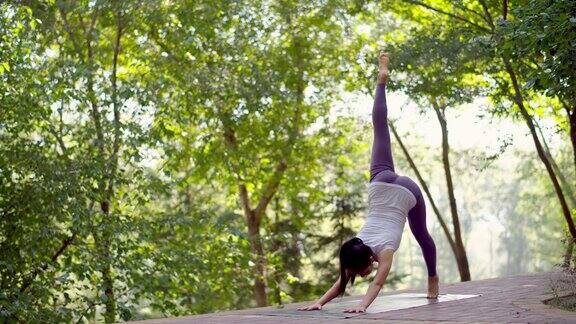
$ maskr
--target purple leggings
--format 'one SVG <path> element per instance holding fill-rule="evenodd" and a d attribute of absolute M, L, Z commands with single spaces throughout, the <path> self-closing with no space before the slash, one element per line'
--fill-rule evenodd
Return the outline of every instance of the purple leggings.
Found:
<path fill-rule="evenodd" d="M 387 121 L 387 109 L 385 91 L 385 85 L 381 83 L 377 85 L 372 115 L 374 131 L 374 138 L 370 169 L 370 182 L 375 181 L 398 184 L 406 188 L 413 193 L 416 198 L 417 204 L 408 212 L 408 220 L 410 228 L 415 238 L 421 247 L 427 268 L 429 276 L 436 276 L 436 249 L 435 244 L 427 229 L 426 222 L 426 208 L 424 199 L 420 189 L 416 183 L 408 177 L 397 175 L 394 170 L 389 129 Z"/>

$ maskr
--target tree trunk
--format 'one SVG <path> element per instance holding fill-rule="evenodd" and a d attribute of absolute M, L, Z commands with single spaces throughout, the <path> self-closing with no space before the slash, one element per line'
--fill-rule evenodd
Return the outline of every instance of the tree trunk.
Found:
<path fill-rule="evenodd" d="M 568 206 L 561 187 L 560 186 L 558 180 L 549 160 L 546 155 L 538 137 L 531 117 L 525 107 L 516 76 L 511 64 L 507 58 L 503 57 L 505 67 L 511 79 L 515 93 L 514 100 L 520 111 L 531 133 L 539 157 L 544 164 L 551 180 L 557 196 L 560 202 L 561 208 L 569 230 L 573 240 L 576 239 L 576 229 Z"/>
<path fill-rule="evenodd" d="M 569 238 L 568 239 L 566 251 L 564 255 L 564 261 L 562 265 L 562 267 L 567 268 L 569 268 L 572 260 L 573 251 L 574 247 L 574 240 L 573 240 Z"/>
<path fill-rule="evenodd" d="M 254 289 L 254 293 L 256 301 L 258 307 L 263 307 L 268 305 L 266 289 L 266 259 L 259 231 L 260 227 L 260 223 L 253 210 L 246 212 L 246 216 L 248 227 L 248 233 L 252 251 L 256 258 L 256 269 L 254 281 L 255 284 Z"/>
<path fill-rule="evenodd" d="M 439 107 L 438 104 L 434 104 L 434 108 L 440 124 L 442 132 L 442 158 L 445 174 L 452 218 L 454 234 L 454 239 L 456 247 L 456 258 L 461 281 L 470 281 L 471 279 L 468 261 L 464 245 L 462 239 L 459 218 L 455 196 L 449 158 L 449 148 L 447 124 L 445 117 L 444 108 Z"/>
<path fill-rule="evenodd" d="M 114 291 L 114 281 L 112 272 L 113 266 L 111 253 L 112 233 L 110 229 L 113 224 L 110 213 L 111 201 L 114 196 L 114 186 L 117 174 L 118 156 L 121 142 L 120 105 L 118 101 L 117 70 L 123 26 L 121 12 L 116 12 L 116 32 L 113 53 L 113 58 L 111 79 L 112 89 L 113 119 L 113 129 L 114 127 L 112 150 L 108 165 L 104 169 L 109 170 L 107 182 L 108 182 L 105 194 L 106 199 L 101 205 L 102 212 L 104 213 L 104 222 L 106 225 L 103 235 L 103 259 L 104 263 L 103 278 L 103 289 L 106 297 L 106 310 L 104 314 L 106 323 L 112 323 L 116 321 L 116 301 Z"/>
<path fill-rule="evenodd" d="M 111 154 L 106 158 L 107 154 L 105 137 L 106 131 L 105 123 L 107 120 L 100 110 L 99 103 L 100 96 L 95 92 L 95 75 L 97 66 L 94 62 L 94 54 L 93 44 L 97 19 L 100 15 L 97 7 L 93 8 L 88 28 L 82 33 L 76 34 L 77 30 L 69 22 L 67 16 L 67 6 L 63 3 L 59 3 L 58 8 L 63 24 L 79 60 L 86 69 L 86 103 L 90 110 L 90 116 L 94 124 L 96 136 L 95 142 L 98 152 L 97 157 L 104 175 L 98 179 L 98 197 L 96 201 L 100 203 L 100 209 L 103 215 L 102 223 L 104 231 L 93 231 L 93 235 L 97 243 L 96 250 L 102 266 L 102 288 L 106 297 L 104 316 L 105 322 L 116 322 L 116 303 L 114 291 L 113 265 L 111 251 L 113 235 L 111 229 L 114 223 L 110 218 L 110 207 L 114 194 L 114 184 L 116 180 L 118 163 L 118 157 L 121 141 L 120 105 L 118 101 L 117 76 L 118 59 L 121 48 L 120 43 L 124 26 L 122 12 L 120 8 L 115 12 L 116 24 L 116 31 L 113 48 L 111 81 L 112 87 L 112 100 L 114 116 L 113 126 L 114 130 Z M 86 55 L 80 45 L 81 38 L 77 38 L 77 34 L 83 36 L 86 49 Z M 63 141 L 59 141 L 64 152 Z M 80 23 L 84 20 L 80 15 Z"/>
<path fill-rule="evenodd" d="M 111 240 L 110 229 L 110 204 L 109 200 L 103 200 L 100 205 L 103 217 L 104 228 L 101 235 L 101 239 L 96 242 L 100 251 L 100 257 L 102 261 L 102 288 L 106 297 L 104 304 L 105 306 L 104 319 L 106 323 L 112 323 L 116 322 L 116 303 L 114 291 L 114 280 L 112 274 L 112 259 L 110 251 Z"/>
<path fill-rule="evenodd" d="M 576 107 L 573 107 L 571 114 L 568 110 L 569 114 L 569 118 L 570 132 L 571 141 L 573 148 L 574 161 L 575 171 L 576 169 Z M 576 205 L 572 207 L 576 208 Z"/>
<path fill-rule="evenodd" d="M 256 207 L 252 208 L 250 202 L 250 197 L 244 181 L 240 175 L 242 171 L 237 167 L 233 168 L 238 178 L 239 195 L 248 226 L 248 232 L 252 251 L 257 258 L 256 262 L 255 285 L 254 290 L 256 302 L 259 307 L 268 306 L 266 287 L 266 257 L 259 232 L 261 220 L 265 213 L 267 207 L 271 200 L 277 192 L 281 180 L 287 168 L 289 159 L 293 151 L 294 144 L 300 135 L 301 106 L 304 100 L 304 91 L 306 83 L 304 79 L 304 73 L 300 66 L 301 61 L 298 56 L 295 61 L 298 63 L 295 67 L 298 71 L 298 80 L 295 85 L 296 101 L 295 103 L 296 107 L 285 147 L 288 149 L 283 158 L 277 163 L 274 173 L 264 187 L 261 193 Z M 224 128 L 223 132 L 225 143 L 228 149 L 233 152 L 238 152 L 238 147 L 236 134 L 229 121 L 230 119 L 226 113 L 219 112 L 220 118 Z M 294 47 L 300 49 L 300 43 L 298 39 L 294 39 Z"/>
<path fill-rule="evenodd" d="M 114 280 L 112 276 L 112 267 L 110 262 L 106 262 L 106 264 L 102 274 L 103 276 L 103 285 L 104 291 L 106 298 L 105 307 L 106 305 L 106 310 L 104 314 L 105 322 L 108 323 L 116 323 L 116 313 L 115 296 L 113 287 L 114 283 Z M 105 256 L 109 257 L 109 253 Z"/>
<path fill-rule="evenodd" d="M 571 203 L 571 208 L 576 208 L 576 198 L 572 189 L 572 186 L 569 184 L 564 175 L 556 163 L 552 156 L 546 140 L 541 128 L 535 119 L 534 121 L 542 140 L 543 147 L 546 155 L 549 160 L 551 165 L 553 169 L 556 173 L 560 182 L 562 188 L 566 192 Z"/>
<path fill-rule="evenodd" d="M 248 233 L 252 251 L 256 257 L 256 262 L 255 285 L 254 290 L 256 302 L 259 307 L 267 306 L 266 281 L 266 258 L 259 231 L 261 220 L 269 203 L 276 193 L 284 173 L 287 168 L 287 158 L 283 158 L 277 163 L 274 173 L 266 184 L 261 196 L 256 207 L 252 208 L 250 202 L 250 198 L 245 184 L 239 175 L 238 170 L 234 168 L 240 182 L 238 186 L 240 202 L 242 206 L 248 227 Z M 232 151 L 237 152 L 237 139 L 234 131 L 223 121 L 224 129 L 224 137 L 226 145 Z M 292 137 L 288 142 L 292 145 Z"/>

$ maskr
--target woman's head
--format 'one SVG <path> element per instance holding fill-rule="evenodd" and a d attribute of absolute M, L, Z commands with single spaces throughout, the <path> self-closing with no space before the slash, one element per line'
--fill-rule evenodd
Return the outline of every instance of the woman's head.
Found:
<path fill-rule="evenodd" d="M 373 253 L 370 247 L 364 244 L 361 239 L 355 237 L 344 243 L 340 249 L 340 268 L 341 276 L 339 294 L 343 295 L 348 282 L 349 280 L 353 285 L 356 275 L 359 275 L 363 277 L 369 274 L 372 270 L 372 263 L 374 260 Z"/>

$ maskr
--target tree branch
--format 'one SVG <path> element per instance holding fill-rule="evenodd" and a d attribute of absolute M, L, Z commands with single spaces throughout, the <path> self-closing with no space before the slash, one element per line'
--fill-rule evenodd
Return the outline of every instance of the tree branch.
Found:
<path fill-rule="evenodd" d="M 120 50 L 121 38 L 123 29 L 122 14 L 118 13 L 116 18 L 117 20 L 117 29 L 114 46 L 113 61 L 113 66 L 111 79 L 112 87 L 112 98 L 114 118 L 114 132 L 113 149 L 111 157 L 111 163 L 108 188 L 108 197 L 111 197 L 113 193 L 114 180 L 118 162 L 118 155 L 120 144 L 121 131 L 120 129 L 121 125 L 120 118 L 120 108 L 118 103 L 117 86 L 117 70 L 118 58 Z"/>
<path fill-rule="evenodd" d="M 255 214 L 259 221 L 260 220 L 265 210 L 278 188 L 284 173 L 287 168 L 287 163 L 286 158 L 282 158 L 278 163 L 272 176 L 267 184 L 255 209 Z"/>
<path fill-rule="evenodd" d="M 67 161 L 68 159 L 67 152 L 67 148 L 61 137 L 58 132 L 56 132 L 53 128 L 51 124 L 48 129 L 49 133 L 50 133 L 54 136 L 57 141 L 58 146 L 59 146 L 62 151 L 62 157 L 64 157 Z"/>
<path fill-rule="evenodd" d="M 50 260 L 52 263 L 56 262 L 59 257 L 72 243 L 76 237 L 76 233 L 74 233 L 67 238 L 63 240 L 59 248 L 53 255 Z M 25 280 L 20 289 L 21 293 L 25 292 L 30 286 L 35 279 L 39 274 L 47 269 L 49 264 L 45 264 L 33 271 L 31 275 Z"/>
<path fill-rule="evenodd" d="M 464 17 L 439 9 L 420 1 L 416 0 L 403 0 L 406 2 L 423 7 L 438 13 L 451 17 L 455 19 L 466 23 L 482 31 L 486 32 L 491 33 L 491 30 L 484 27 L 475 23 Z"/>
<path fill-rule="evenodd" d="M 485 20 L 485 18 L 481 13 L 477 12 L 474 10 L 469 8 L 464 5 L 460 4 L 459 1 L 451 1 L 451 4 L 464 11 L 476 16 L 481 19 L 484 20 Z"/>
<path fill-rule="evenodd" d="M 98 147 L 99 151 L 99 156 L 103 158 L 105 155 L 104 138 L 103 129 L 102 129 L 100 112 L 99 112 L 97 99 L 94 91 L 93 68 L 92 34 L 92 31 L 86 35 L 87 57 L 86 62 L 88 66 L 87 83 L 88 99 L 90 104 L 91 110 L 91 116 L 94 123 L 97 140 L 96 146 Z M 98 182 L 99 190 L 105 190 L 105 184 L 103 183 L 104 179 Z M 94 8 L 94 12 L 92 17 L 92 22 L 95 23 L 96 19 L 97 8 Z"/>
<path fill-rule="evenodd" d="M 68 34 L 78 56 L 82 64 L 88 63 L 89 73 L 87 80 L 88 98 L 91 108 L 91 112 L 92 118 L 95 124 L 98 141 L 97 145 L 100 151 L 102 157 L 104 153 L 104 149 L 103 145 L 104 141 L 101 124 L 100 123 L 100 115 L 97 106 L 96 98 L 94 94 L 91 66 L 93 56 L 91 44 L 91 32 L 86 35 L 86 44 L 88 49 L 87 58 L 85 59 L 73 30 L 70 25 L 65 11 L 63 6 L 58 6 L 59 11 L 64 23 L 64 27 Z M 93 30 L 96 21 L 97 13 L 96 7 L 94 9 L 90 29 Z"/>
<path fill-rule="evenodd" d="M 68 161 L 69 161 L 67 152 L 67 148 L 63 140 L 63 127 L 64 123 L 63 120 L 63 116 L 62 109 L 63 111 L 64 100 L 62 99 L 60 100 L 61 104 L 59 110 L 58 108 L 59 120 L 58 131 L 54 130 L 52 125 L 49 125 L 48 131 L 55 137 L 61 150 L 62 150 L 62 156 Z"/>
<path fill-rule="evenodd" d="M 479 0 L 479 1 L 483 8 L 485 17 L 484 18 L 484 19 L 490 26 L 493 32 L 495 28 L 495 27 L 492 16 L 489 11 L 488 6 L 485 0 Z"/>
<path fill-rule="evenodd" d="M 301 105 L 304 98 L 304 91 L 305 85 L 303 79 L 303 74 L 300 68 L 299 75 L 300 73 L 299 81 L 296 85 L 296 92 L 297 96 L 295 104 L 296 106 L 293 119 L 286 146 L 290 149 L 283 158 L 278 162 L 274 173 L 260 197 L 261 197 L 255 211 L 256 216 L 259 222 L 267 206 L 279 187 L 282 177 L 288 165 L 288 160 L 292 152 L 294 144 L 300 132 Z M 295 41 L 295 46 L 299 47 L 299 42 Z"/>
<path fill-rule="evenodd" d="M 74 33 L 67 19 L 67 13 L 65 12 L 63 7 L 60 6 L 58 7 L 61 18 L 62 17 L 64 24 L 65 29 L 69 35 L 70 38 L 73 44 L 73 46 L 81 62 L 84 63 L 84 56 L 81 50 L 77 41 Z"/>
<path fill-rule="evenodd" d="M 241 183 L 239 185 L 239 194 L 241 199 L 241 203 L 246 215 L 249 215 L 252 211 L 250 204 L 250 200 L 249 198 L 247 189 L 245 184 Z"/>
<path fill-rule="evenodd" d="M 98 10 L 99 6 L 98 5 L 98 1 L 96 0 L 94 6 L 93 12 L 92 13 L 90 25 L 88 31 L 88 35 L 87 33 L 86 37 L 91 37 L 91 35 L 94 30 L 96 22 L 98 15 Z"/>

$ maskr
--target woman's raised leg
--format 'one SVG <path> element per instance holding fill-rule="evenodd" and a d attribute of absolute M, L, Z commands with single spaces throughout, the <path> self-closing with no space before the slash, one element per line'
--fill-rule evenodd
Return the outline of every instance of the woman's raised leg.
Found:
<path fill-rule="evenodd" d="M 390 135 L 387 118 L 387 106 L 386 101 L 385 88 L 388 77 L 388 55 L 382 52 L 379 57 L 379 72 L 372 114 L 372 118 L 374 133 L 374 139 L 372 149 L 370 172 L 370 182 L 380 173 L 385 170 L 390 171 L 378 177 L 377 181 L 391 182 L 395 178 L 394 169 L 393 156 L 392 158 Z"/>

